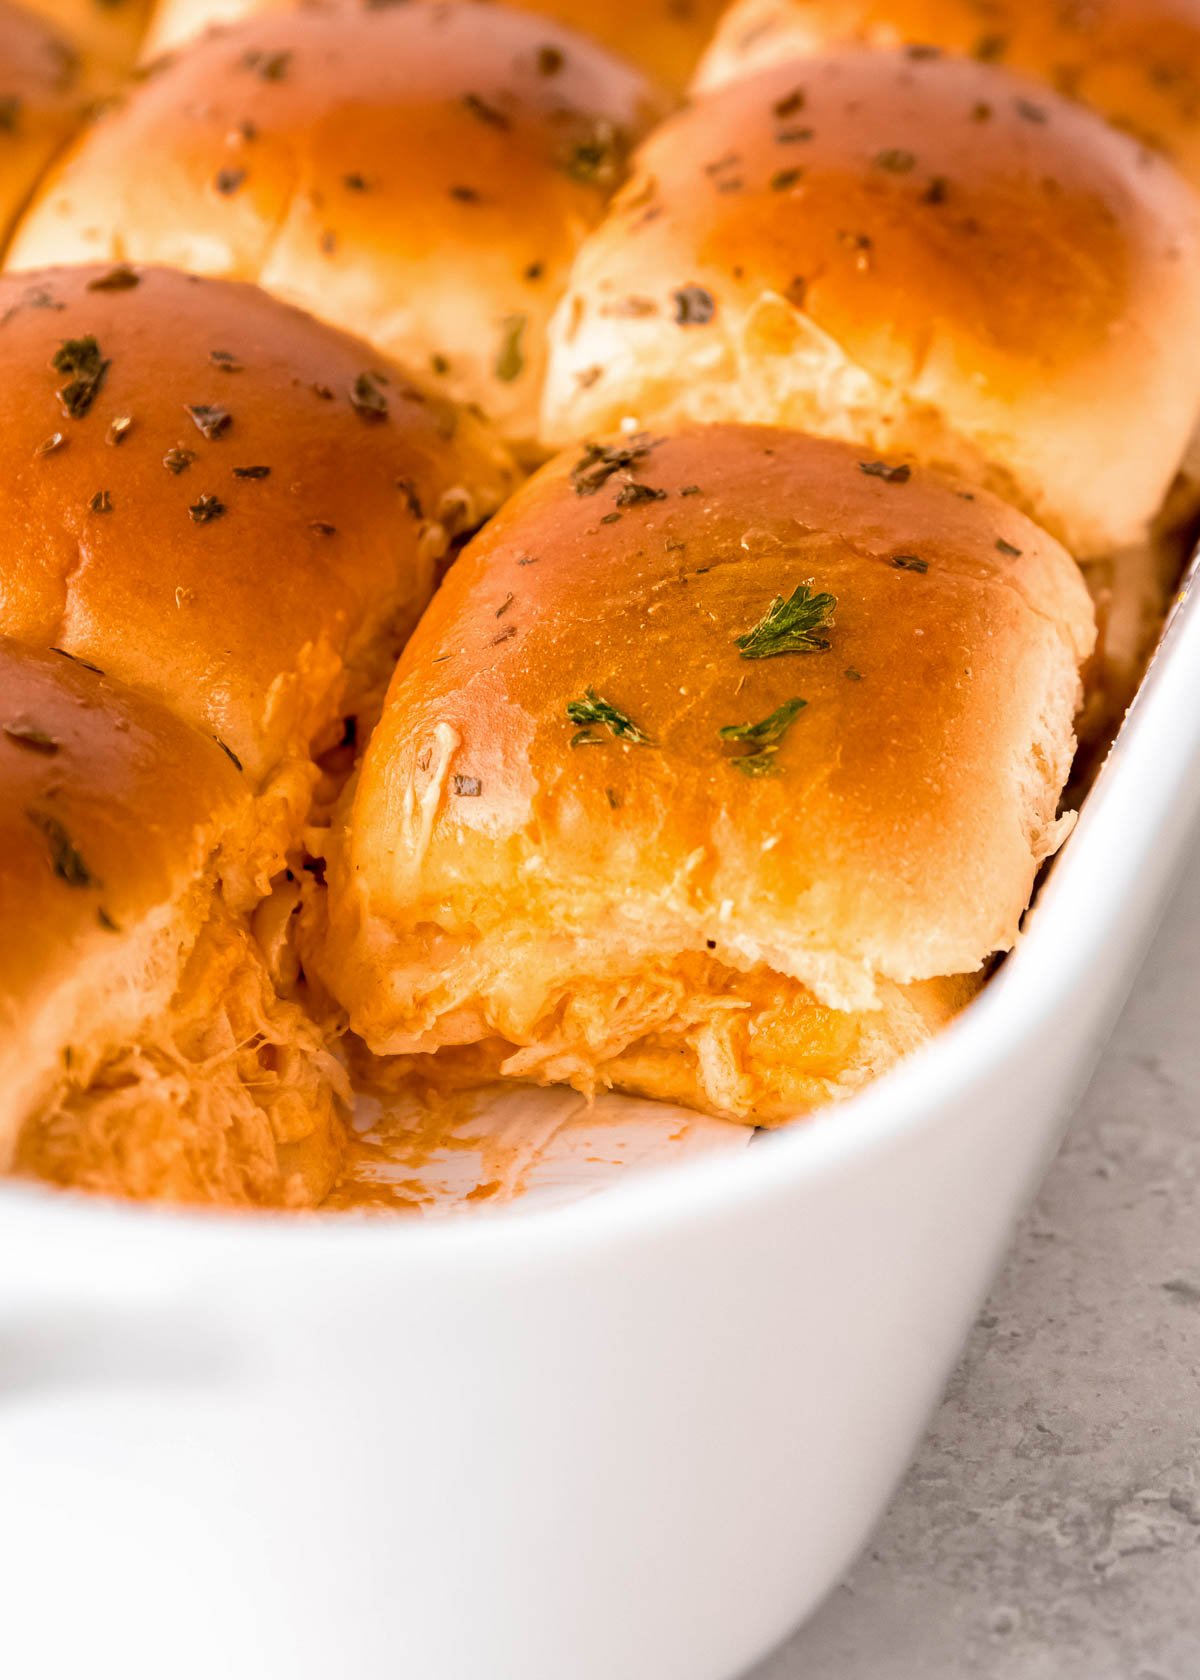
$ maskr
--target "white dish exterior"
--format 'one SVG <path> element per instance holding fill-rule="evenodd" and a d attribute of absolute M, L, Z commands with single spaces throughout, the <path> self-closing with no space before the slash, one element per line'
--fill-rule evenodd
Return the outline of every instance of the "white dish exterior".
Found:
<path fill-rule="evenodd" d="M 12 1184 L 0 1189 L 0 1639 L 4 1672 L 29 1680 L 89 1676 L 189 1680 L 731 1680 L 812 1608 L 863 1543 L 905 1465 L 1011 1233 L 1138 968 L 1200 804 L 1200 611 L 1194 598 L 1178 611 L 1125 730 L 1015 954 L 969 1012 L 934 1045 L 848 1106 L 753 1148 L 638 1177 L 576 1206 L 424 1223 L 181 1217 L 65 1198 Z"/>

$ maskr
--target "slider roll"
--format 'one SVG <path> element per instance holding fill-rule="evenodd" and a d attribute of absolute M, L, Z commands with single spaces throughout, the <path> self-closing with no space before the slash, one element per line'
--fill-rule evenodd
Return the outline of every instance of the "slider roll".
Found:
<path fill-rule="evenodd" d="M 141 1198 L 245 1206 L 309 1206 L 326 1194 L 340 1155 L 346 1079 L 297 1003 L 277 996 L 267 956 L 221 893 L 222 875 L 253 842 L 254 805 L 243 777 L 212 738 L 79 660 L 0 639 L 0 1167 L 54 1183 Z"/>
<path fill-rule="evenodd" d="M 90 64 L 76 51 L 69 38 L 27 9 L 0 1 L 0 65 L 4 66 L 0 89 L 0 248 L 6 239 L 40 175 L 84 119 L 86 99 L 93 86 Z"/>
<path fill-rule="evenodd" d="M 519 443 L 532 440 L 544 367 L 545 329 L 576 249 L 623 177 L 630 146 L 664 108 L 664 97 L 642 74 L 571 31 L 498 5 L 449 0 L 443 4 L 292 9 L 257 18 L 199 40 L 177 57 L 164 61 L 101 116 L 43 183 L 8 254 L 8 267 L 87 261 L 161 262 L 211 276 L 251 281 L 406 362 L 449 398 L 479 404 Z"/>
<path fill-rule="evenodd" d="M 303 818 L 320 756 L 343 739 L 347 716 L 368 725 L 400 647 L 432 591 L 435 567 L 453 538 L 496 507 L 512 480 L 507 454 L 481 423 L 426 393 L 370 349 L 247 286 L 114 265 L 0 276 L 0 472 L 0 632 L 36 647 L 58 647 L 155 696 L 178 716 L 218 739 L 264 801 L 263 847 L 271 868 Z"/>
<path fill-rule="evenodd" d="M 674 92 L 682 95 L 723 8 L 724 0 L 601 0 L 518 0 L 515 8 L 570 27 L 637 67 Z M 285 0 L 160 0 L 152 16 L 142 55 L 149 59 L 175 49 L 213 26 L 283 9 Z M 549 74 L 561 48 L 551 33 L 545 40 L 545 63 Z"/>
<path fill-rule="evenodd" d="M 997 499 L 891 456 L 781 430 L 722 425 L 598 440 L 568 451 L 537 475 L 462 555 L 404 654 L 329 862 L 329 907 L 311 916 L 308 957 L 371 1049 L 383 1055 L 467 1054 L 510 1078 L 629 1089 L 768 1124 L 851 1092 L 922 1041 L 972 994 L 991 955 L 1012 945 L 1038 869 L 1070 826 L 1057 809 L 1074 747 L 1071 722 L 1094 633 L 1090 604 L 1077 569 L 1056 542 Z"/>
<path fill-rule="evenodd" d="M 319 826 L 348 767 L 348 747 L 370 730 L 397 652 L 425 604 L 451 542 L 497 506 L 513 479 L 509 456 L 483 423 L 422 390 L 377 352 L 248 286 L 117 264 L 0 277 L 0 635 L 0 820 L 4 843 L 0 868 L 0 1162 L 54 1183 L 145 1198 L 245 1206 L 315 1206 L 329 1190 L 340 1158 L 346 1078 L 305 1006 L 294 937 L 309 826 Z"/>
<path fill-rule="evenodd" d="M 1049 4 L 1042 0 L 989 0 L 985 8 L 955 0 L 734 0 L 724 15 L 697 72 L 693 92 L 702 92 L 740 76 L 847 44 L 887 50 L 903 45 L 914 59 L 945 51 L 1016 71 L 1096 110 L 1110 123 L 1144 145 L 1167 154 L 1192 184 L 1200 184 L 1200 9 L 1193 0 L 1104 0 L 1098 5 Z"/>
<path fill-rule="evenodd" d="M 544 414 L 546 436 L 562 442 L 612 427 L 726 419 L 777 423 L 840 437 L 958 471 L 1019 505 L 1083 559 L 1143 540 L 1183 457 L 1200 411 L 1200 200 L 1167 163 L 1087 111 L 1035 83 L 969 60 L 850 49 L 779 65 L 721 88 L 663 124 L 640 148 L 631 179 L 581 251 L 555 323 Z"/>

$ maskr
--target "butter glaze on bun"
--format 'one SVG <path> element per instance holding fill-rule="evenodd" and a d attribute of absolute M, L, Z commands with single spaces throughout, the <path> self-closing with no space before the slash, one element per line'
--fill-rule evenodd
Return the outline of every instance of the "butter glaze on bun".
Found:
<path fill-rule="evenodd" d="M 992 496 L 871 452 L 786 431 L 724 425 L 575 447 L 542 470 L 464 551 L 403 655 L 329 864 L 328 927 L 315 916 L 308 958 L 374 1052 L 411 1055 L 471 1044 L 508 1077 L 628 1088 L 767 1123 L 852 1090 L 921 1040 L 969 996 L 988 957 L 1012 944 L 1038 868 L 1066 831 L 1056 807 L 1071 762 L 1080 665 L 1093 644 L 1092 610 L 1077 568 L 1055 541 Z M 778 644 L 764 618 L 798 612 L 806 651 L 748 653 Z"/>
<path fill-rule="evenodd" d="M 519 442 L 533 437 L 544 364 L 544 330 L 584 232 L 599 220 L 634 140 L 664 106 L 646 78 L 590 41 L 545 20 L 472 0 L 434 4 L 316 6 L 257 18 L 205 38 L 161 65 L 97 120 L 45 182 L 9 251 L 8 266 L 117 259 L 171 264 L 194 272 L 250 281 L 395 355 L 451 398 L 481 405 Z"/>
<path fill-rule="evenodd" d="M 920 52 L 944 50 L 1013 69 L 1089 106 L 1132 137 L 1167 154 L 1194 184 L 1200 185 L 1200 4 L 1195 0 L 1086 0 L 1085 4 L 1038 0 L 923 0 L 733 0 L 696 74 L 695 91 L 704 91 L 747 73 L 847 44 L 887 49 L 906 45 Z"/>
<path fill-rule="evenodd" d="M 665 123 L 639 148 L 632 178 L 582 249 L 554 325 L 544 413 L 547 438 L 563 441 L 598 430 L 720 418 L 775 423 L 853 439 L 961 472 L 1015 501 L 1081 557 L 1142 540 L 1188 445 L 1200 406 L 1200 201 L 1168 164 L 1078 105 L 988 64 L 850 49 L 769 69 L 721 88 Z"/>
<path fill-rule="evenodd" d="M 639 67 L 665 87 L 682 93 L 723 9 L 724 0 L 592 0 L 518 0 L 513 9 L 533 13 L 568 26 L 608 48 L 614 54 Z M 287 0 L 158 0 L 143 49 L 148 57 L 173 50 L 210 27 L 282 9 Z"/>
<path fill-rule="evenodd" d="M 253 806 L 243 778 L 211 739 L 176 719 L 156 703 L 66 657 L 0 640 L 0 1170 L 18 1170 L 56 1183 L 132 1196 L 241 1205 L 312 1205 L 328 1189 L 339 1157 L 344 1076 L 297 1005 L 278 997 L 248 924 L 219 897 L 220 872 L 250 840 Z"/>
<path fill-rule="evenodd" d="M 145 691 L 225 745 L 255 791 L 281 803 L 294 832 L 316 773 L 310 760 L 341 739 L 345 718 L 377 708 L 397 653 L 432 590 L 435 568 L 455 529 L 468 529 L 499 503 L 511 482 L 509 458 L 480 422 L 423 393 L 365 346 L 246 285 L 202 280 L 165 270 L 83 267 L 0 277 L 0 632 L 33 646 L 58 647 Z"/>
<path fill-rule="evenodd" d="M 80 58 L 65 38 L 32 13 L 16 5 L 0 4 L 0 249 L 42 171 L 83 120 L 86 85 Z"/>

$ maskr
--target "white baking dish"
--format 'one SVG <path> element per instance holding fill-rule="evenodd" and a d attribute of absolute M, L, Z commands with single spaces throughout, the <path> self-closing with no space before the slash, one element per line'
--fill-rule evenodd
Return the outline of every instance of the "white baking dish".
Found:
<path fill-rule="evenodd" d="M 1200 611 L 1194 598 L 1176 612 L 1160 654 L 1019 948 L 982 997 L 941 1040 L 847 1107 L 736 1155 L 642 1176 L 576 1207 L 423 1224 L 180 1217 L 70 1200 L 9 1184 L 0 1191 L 0 1671 L 19 1680 L 89 1676 L 184 1680 L 730 1680 L 812 1608 L 863 1542 L 910 1455 L 1008 1238 L 1129 986 L 1180 858 L 1200 796 Z"/>

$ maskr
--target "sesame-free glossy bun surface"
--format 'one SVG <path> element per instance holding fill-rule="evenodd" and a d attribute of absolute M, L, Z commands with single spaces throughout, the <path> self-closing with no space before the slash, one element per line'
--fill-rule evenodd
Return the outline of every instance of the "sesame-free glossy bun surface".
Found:
<path fill-rule="evenodd" d="M 401 660 L 330 870 L 329 928 L 314 961 L 372 1049 L 402 1053 L 500 1041 L 512 1075 L 620 1083 L 727 1112 L 779 1116 L 779 1096 L 722 1081 L 713 1068 L 754 1057 L 754 1045 L 706 1051 L 686 1034 L 736 1030 L 738 1010 L 755 1009 L 773 1060 L 814 1034 L 826 1085 L 845 1084 L 846 1013 L 912 1009 L 895 988 L 974 970 L 1012 942 L 1039 863 L 1059 840 L 1055 806 L 1070 763 L 1079 664 L 1092 644 L 1091 607 L 1075 566 L 1055 542 L 996 499 L 847 446 L 776 430 L 720 426 L 569 451 L 532 479 L 460 557 Z M 812 651 L 752 659 L 736 641 L 801 585 L 836 598 Z M 746 771 L 756 738 L 721 739 L 722 728 L 759 723 L 804 700 L 765 763 Z M 620 739 L 577 713 L 589 696 L 615 708 L 649 739 Z M 887 1060 L 875 1042 L 871 1070 Z"/>
<path fill-rule="evenodd" d="M 668 89 L 683 91 L 722 11 L 724 0 L 605 0 L 597 5 L 588 0 L 516 0 L 514 9 L 530 12 L 577 30 L 643 70 Z M 282 9 L 286 0 L 161 0 L 155 9 L 145 45 L 147 55 L 175 49 L 211 26 Z"/>
<path fill-rule="evenodd" d="M 156 69 L 84 135 L 45 184 L 13 244 L 8 266 L 116 258 L 164 262 L 197 272 L 252 281 L 395 354 L 453 398 L 477 402 L 520 441 L 533 436 L 543 369 L 545 327 L 581 237 L 601 217 L 609 191 L 621 180 L 627 148 L 662 106 L 647 79 L 585 38 L 538 18 L 472 0 L 382 8 L 353 4 L 280 12 L 216 32 Z"/>
<path fill-rule="evenodd" d="M 176 714 L 221 739 L 257 785 L 286 757 L 329 745 L 328 732 L 382 683 L 401 642 L 426 602 L 448 523 L 469 522 L 494 508 L 511 481 L 505 454 L 478 422 L 417 391 L 364 345 L 245 285 L 195 279 L 172 271 L 84 268 L 0 276 L 0 632 L 34 646 L 59 647 L 160 698 Z M 54 367 L 66 344 L 82 371 Z"/>
<path fill-rule="evenodd" d="M 719 89 L 664 124 L 639 150 L 632 178 L 582 249 L 554 325 L 545 410 L 546 435 L 563 440 L 620 424 L 732 418 L 779 423 L 851 438 L 965 472 L 1022 505 L 1082 556 L 1140 540 L 1162 500 L 1193 431 L 1200 400 L 1200 201 L 1168 164 L 1077 105 L 990 65 L 851 49 L 770 69 Z"/>
<path fill-rule="evenodd" d="M 1024 73 L 1091 107 L 1134 138 L 1168 154 L 1193 183 L 1200 184 L 1200 0 L 1087 0 L 1087 4 L 1063 4 L 1053 0 L 989 0 L 985 8 L 973 0 L 736 0 L 726 12 L 696 76 L 695 91 L 705 90 L 740 75 L 851 42 L 879 49 L 900 46 L 964 54 Z"/>

